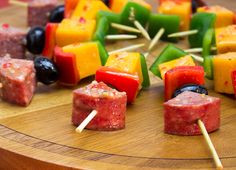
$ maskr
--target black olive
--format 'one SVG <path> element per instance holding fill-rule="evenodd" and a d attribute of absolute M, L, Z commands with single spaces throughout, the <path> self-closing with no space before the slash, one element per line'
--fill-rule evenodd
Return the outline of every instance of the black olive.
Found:
<path fill-rule="evenodd" d="M 59 23 L 63 20 L 64 16 L 64 9 L 65 11 L 64 5 L 60 5 L 58 6 L 51 11 L 49 17 L 49 22 L 55 23 Z"/>
<path fill-rule="evenodd" d="M 38 54 L 42 53 L 42 52 L 44 48 L 45 40 L 45 31 L 43 27 L 33 27 L 35 28 L 31 28 L 26 37 L 26 47 L 28 51 L 34 54 Z"/>
<path fill-rule="evenodd" d="M 207 4 L 202 0 L 192 0 L 192 12 L 195 13 L 197 12 L 197 8 L 200 7 L 207 6 Z"/>
<path fill-rule="evenodd" d="M 44 84 L 48 85 L 53 83 L 57 81 L 59 77 L 59 74 L 58 69 L 55 64 L 54 62 L 49 59 L 42 56 L 37 56 L 34 60 L 34 65 L 36 72 L 36 76 L 38 81 L 43 83 Z"/>
<path fill-rule="evenodd" d="M 103 0 L 103 3 L 108 7 L 110 7 L 110 1 L 112 0 Z"/>
<path fill-rule="evenodd" d="M 208 91 L 207 90 L 204 86 L 193 84 L 188 84 L 186 85 L 185 85 L 180 88 L 176 90 L 175 91 L 173 95 L 172 96 L 173 98 L 177 96 L 185 91 L 190 91 L 202 94 L 208 95 Z"/>

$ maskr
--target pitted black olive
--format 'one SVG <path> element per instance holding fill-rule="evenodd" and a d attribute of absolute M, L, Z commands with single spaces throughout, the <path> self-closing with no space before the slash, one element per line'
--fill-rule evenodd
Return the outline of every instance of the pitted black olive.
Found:
<path fill-rule="evenodd" d="M 34 27 L 32 28 L 31 28 L 26 37 L 26 47 L 28 51 L 34 54 L 38 54 L 42 53 L 43 49 L 44 49 L 45 41 L 45 31 L 43 27 Z"/>
<path fill-rule="evenodd" d="M 175 91 L 172 97 L 173 97 L 173 98 L 186 91 L 190 91 L 202 94 L 208 95 L 208 91 L 207 90 L 204 86 L 193 84 L 189 84 L 185 85 L 180 88 L 176 90 Z"/>
<path fill-rule="evenodd" d="M 63 20 L 64 16 L 64 9 L 65 11 L 64 5 L 60 5 L 58 6 L 50 12 L 49 18 L 49 22 L 55 23 L 59 23 Z"/>
<path fill-rule="evenodd" d="M 103 0 L 103 3 L 108 7 L 110 7 L 110 1 L 112 0 Z"/>
<path fill-rule="evenodd" d="M 207 6 L 207 4 L 202 0 L 192 0 L 192 12 L 195 13 L 197 12 L 197 8 L 200 7 Z"/>
<path fill-rule="evenodd" d="M 49 59 L 42 56 L 37 56 L 34 61 L 34 65 L 36 72 L 36 76 L 38 81 L 43 83 L 44 84 L 48 85 L 53 83 L 57 81 L 59 76 L 59 73 L 57 68 L 54 62 Z"/>

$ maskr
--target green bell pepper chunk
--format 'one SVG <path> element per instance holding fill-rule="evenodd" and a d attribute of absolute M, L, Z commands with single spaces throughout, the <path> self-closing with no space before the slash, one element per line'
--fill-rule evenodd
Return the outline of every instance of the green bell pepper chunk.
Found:
<path fill-rule="evenodd" d="M 95 41 L 97 40 L 100 41 L 104 46 L 105 42 L 105 36 L 106 36 L 109 29 L 109 23 L 106 17 L 103 17 L 99 19 L 97 24 L 96 26 L 96 30 L 93 35 L 93 38 L 91 38 Z"/>
<path fill-rule="evenodd" d="M 204 59 L 203 68 L 204 66 L 205 75 L 208 79 L 213 80 L 214 76 L 213 69 L 213 56 L 209 55 L 207 56 L 205 56 Z"/>
<path fill-rule="evenodd" d="M 214 30 L 212 27 L 210 30 L 209 28 L 205 35 L 203 39 L 203 48 L 202 55 L 203 57 L 211 55 L 211 48 L 214 42 L 215 37 Z"/>
<path fill-rule="evenodd" d="M 177 40 L 177 38 L 168 38 L 168 35 L 172 33 L 178 32 L 179 31 L 180 23 L 180 17 L 175 15 L 156 14 L 155 14 L 151 14 L 149 18 L 149 21 L 148 32 L 151 38 L 153 38 L 160 29 L 163 28 L 165 29 L 165 31 L 161 38 L 163 40 L 174 42 L 178 41 Z"/>
<path fill-rule="evenodd" d="M 150 80 L 148 72 L 148 69 L 145 57 L 141 54 L 140 53 L 141 65 L 143 78 L 142 87 L 145 88 L 149 87 L 150 85 Z"/>
<path fill-rule="evenodd" d="M 121 14 L 121 24 L 130 26 L 134 26 L 133 21 L 130 20 L 130 14 L 132 9 L 134 9 L 134 14 L 135 20 L 137 20 L 141 25 L 145 27 L 148 20 L 149 16 L 151 12 L 151 11 L 146 8 L 143 6 L 137 3 L 130 1 L 125 5 L 125 6 L 122 11 Z"/>
<path fill-rule="evenodd" d="M 102 66 L 104 66 L 107 61 L 107 60 L 109 56 L 106 50 L 103 45 L 102 45 L 100 41 L 96 41 L 98 48 L 101 61 Z"/>
<path fill-rule="evenodd" d="M 190 35 L 188 39 L 191 47 L 192 48 L 202 47 L 203 42 L 203 38 L 205 34 L 209 28 L 213 28 L 215 23 L 216 17 L 216 15 L 212 13 L 197 13 L 193 15 L 190 25 L 190 30 L 198 30 L 198 33 L 193 35 Z"/>
<path fill-rule="evenodd" d="M 179 58 L 184 56 L 188 54 L 187 53 L 171 44 L 169 44 L 162 52 L 157 58 L 150 68 L 150 71 L 155 75 L 161 78 L 161 74 L 158 66 L 162 63 L 163 63 Z"/>
<path fill-rule="evenodd" d="M 109 23 L 109 29 L 108 34 L 116 34 L 118 32 L 117 29 L 115 29 L 111 27 L 110 26 L 111 23 L 120 23 L 120 14 L 112 13 L 114 12 L 104 11 L 100 11 L 98 12 L 96 17 L 98 22 L 99 22 L 100 19 L 104 17 L 106 17 Z"/>

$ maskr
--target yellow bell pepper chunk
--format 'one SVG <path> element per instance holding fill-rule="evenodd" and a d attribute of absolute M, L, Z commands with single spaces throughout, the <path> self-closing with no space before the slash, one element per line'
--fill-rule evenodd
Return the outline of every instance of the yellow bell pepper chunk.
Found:
<path fill-rule="evenodd" d="M 225 27 L 229 25 L 232 25 L 233 23 L 234 13 L 231 11 L 223 7 L 217 5 L 215 6 L 211 6 L 201 7 L 197 9 L 197 12 L 205 12 L 212 13 L 216 14 L 216 17 L 215 28 Z"/>
<path fill-rule="evenodd" d="M 213 59 L 214 77 L 214 88 L 216 92 L 231 94 L 234 94 L 233 86 L 231 76 L 232 71 L 236 69 L 236 52 L 232 52 L 230 53 L 222 54 L 214 56 Z"/>
<path fill-rule="evenodd" d="M 178 1 L 178 2 L 171 0 L 166 0 L 161 3 L 161 4 L 158 8 L 158 12 L 162 14 L 176 15 L 180 17 L 181 18 L 180 31 L 185 31 L 189 30 L 190 19 L 192 11 L 191 10 L 191 1 L 187 2 L 188 1 Z"/>
<path fill-rule="evenodd" d="M 93 34 L 95 30 L 96 25 L 96 21 L 94 20 L 86 20 L 82 18 L 80 20 L 64 19 L 59 25 L 57 30 L 56 31 L 56 44 L 61 47 L 63 47 L 63 46 L 75 43 L 88 41 L 92 39 Z"/>
<path fill-rule="evenodd" d="M 73 19 L 77 19 L 81 17 L 85 18 L 86 19 L 96 19 L 96 17 L 97 13 L 101 10 L 106 11 L 110 11 L 109 9 L 102 1 L 98 0 L 80 0 L 73 13 L 71 18 Z"/>
<path fill-rule="evenodd" d="M 230 26 L 216 29 L 216 44 L 218 53 L 219 53 L 236 52 L 236 25 L 232 25 Z"/>
<path fill-rule="evenodd" d="M 115 13 L 120 13 L 123 9 L 126 4 L 130 1 L 136 2 L 137 3 L 141 5 L 150 10 L 151 10 L 151 5 L 146 2 L 143 0 L 111 0 L 110 9 Z"/>
<path fill-rule="evenodd" d="M 158 66 L 161 74 L 162 79 L 164 79 L 165 75 L 165 73 L 169 70 L 178 66 L 195 66 L 196 64 L 195 65 L 194 61 L 191 56 L 188 55 L 174 60 L 172 60 L 168 62 L 163 63 Z"/>
<path fill-rule="evenodd" d="M 95 74 L 97 69 L 101 66 L 101 62 L 98 48 L 97 43 L 93 42 L 85 42 L 87 43 L 70 44 L 72 45 L 65 46 L 62 48 L 64 52 L 69 53 L 71 53 L 75 54 L 76 58 L 76 63 L 77 69 L 79 73 L 81 79 Z"/>
<path fill-rule="evenodd" d="M 119 70 L 122 71 L 132 74 L 138 74 L 140 82 L 141 85 L 143 81 L 143 78 L 141 64 L 140 55 L 139 53 L 131 52 L 120 52 L 122 53 L 118 53 L 110 55 L 105 65 L 106 66 L 114 68 Z"/>

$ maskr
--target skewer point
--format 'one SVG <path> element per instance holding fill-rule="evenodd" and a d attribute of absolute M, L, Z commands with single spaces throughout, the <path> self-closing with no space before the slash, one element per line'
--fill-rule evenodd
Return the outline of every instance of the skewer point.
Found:
<path fill-rule="evenodd" d="M 83 130 L 95 116 L 96 116 L 97 112 L 96 110 L 93 110 L 81 124 L 76 128 L 76 132 L 81 133 Z"/>

